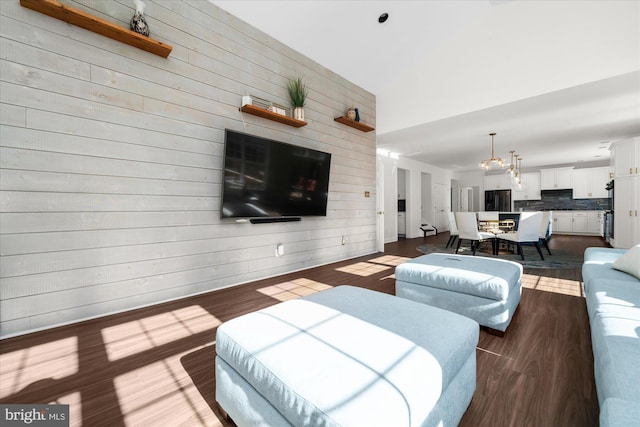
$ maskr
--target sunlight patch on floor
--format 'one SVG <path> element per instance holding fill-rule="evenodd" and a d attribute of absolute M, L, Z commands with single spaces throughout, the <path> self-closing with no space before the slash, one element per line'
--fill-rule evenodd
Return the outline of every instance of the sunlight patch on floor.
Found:
<path fill-rule="evenodd" d="M 62 404 L 69 405 L 69 426 L 82 426 L 82 407 L 81 392 L 72 392 L 66 395 L 61 396 L 53 401 L 46 403 L 53 404 Z"/>
<path fill-rule="evenodd" d="M 370 276 L 392 268 L 392 267 L 384 265 L 377 264 L 369 262 L 360 262 L 338 268 L 336 268 L 336 271 L 352 274 L 364 277 Z"/>
<path fill-rule="evenodd" d="M 304 278 L 299 278 L 294 280 L 281 283 L 258 289 L 258 292 L 276 299 L 280 301 L 285 301 L 297 298 L 331 288 L 333 287 L 327 284 Z"/>
<path fill-rule="evenodd" d="M 352 274 L 364 277 L 367 277 L 390 269 L 410 260 L 412 258 L 390 255 L 384 255 L 379 257 L 370 259 L 367 261 L 359 262 L 341 267 L 335 269 L 337 271 Z M 392 272 L 391 276 L 387 276 L 384 278 L 394 277 Z"/>
<path fill-rule="evenodd" d="M 397 266 L 412 259 L 413 258 L 397 256 L 389 255 L 385 255 L 380 257 L 370 259 L 368 262 L 377 264 L 381 264 L 391 266 Z"/>
<path fill-rule="evenodd" d="M 51 342 L 6 353 L 0 355 L 0 398 L 9 396 L 18 392 L 28 386 L 39 383 L 43 386 L 50 382 L 78 373 L 77 337 L 70 337 Z"/>
<path fill-rule="evenodd" d="M 523 274 L 522 279 L 522 287 L 542 291 L 580 297 L 583 296 L 581 282 L 572 280 L 541 276 L 529 274 Z"/>
<path fill-rule="evenodd" d="M 118 376 L 114 380 L 115 389 L 125 425 L 130 426 L 174 425 L 175 420 L 184 418 L 176 410 L 184 411 L 186 407 L 193 411 L 194 416 L 202 419 L 194 420 L 193 425 L 206 425 L 203 416 L 197 413 L 197 408 L 202 407 L 202 396 L 182 365 L 181 358 L 195 350 L 190 348 L 188 351 L 170 356 L 155 363 L 147 365 Z"/>
<path fill-rule="evenodd" d="M 181 339 L 219 326 L 222 322 L 199 305 L 195 305 L 175 310 L 106 328 L 101 331 L 102 336 L 109 360 L 113 361 Z"/>

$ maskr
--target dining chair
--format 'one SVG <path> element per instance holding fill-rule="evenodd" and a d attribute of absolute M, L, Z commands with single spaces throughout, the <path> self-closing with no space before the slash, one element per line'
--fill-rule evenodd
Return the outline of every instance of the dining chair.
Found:
<path fill-rule="evenodd" d="M 455 212 L 455 218 L 458 230 L 458 242 L 455 253 L 457 254 L 461 245 L 462 240 L 469 240 L 471 243 L 472 254 L 475 255 L 479 243 L 483 241 L 491 240 L 492 246 L 492 254 L 496 253 L 495 235 L 493 233 L 485 232 L 480 232 L 478 229 L 478 224 L 476 214 L 475 212 Z"/>
<path fill-rule="evenodd" d="M 552 255 L 550 249 L 548 245 L 548 240 L 550 239 L 551 235 L 552 211 L 544 211 L 543 214 L 542 219 L 539 236 L 540 241 L 546 249 L 549 255 Z"/>
<path fill-rule="evenodd" d="M 451 248 L 453 245 L 458 237 L 459 233 L 456 222 L 456 220 L 455 216 L 453 212 L 449 211 L 447 214 L 448 217 L 449 229 L 450 236 L 446 245 L 445 248 L 448 248 L 451 244 Z"/>
<path fill-rule="evenodd" d="M 541 226 L 543 219 L 543 212 L 537 212 L 535 213 L 521 213 L 518 225 L 517 231 L 501 234 L 496 236 L 497 240 L 502 240 L 517 245 L 518 253 L 524 261 L 525 258 L 522 249 L 522 244 L 533 244 L 536 248 L 542 260 L 544 259 L 539 243 L 539 238 Z"/>

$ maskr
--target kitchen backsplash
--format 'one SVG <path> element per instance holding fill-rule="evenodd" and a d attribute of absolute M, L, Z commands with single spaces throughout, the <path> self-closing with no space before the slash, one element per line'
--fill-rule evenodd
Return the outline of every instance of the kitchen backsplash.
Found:
<path fill-rule="evenodd" d="M 611 199 L 607 198 L 589 199 L 572 199 L 573 190 L 569 189 L 567 190 L 545 190 L 541 191 L 541 200 L 521 201 L 514 201 L 514 210 L 518 212 L 521 208 L 524 211 L 553 210 L 607 210 L 612 209 L 611 203 Z"/>

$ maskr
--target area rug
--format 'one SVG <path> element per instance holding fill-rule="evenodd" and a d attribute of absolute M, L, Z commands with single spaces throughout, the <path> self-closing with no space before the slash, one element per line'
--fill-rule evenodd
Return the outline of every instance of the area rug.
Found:
<path fill-rule="evenodd" d="M 475 256 L 492 257 L 517 262 L 521 264 L 526 268 L 565 269 L 570 269 L 581 268 L 583 263 L 583 257 L 560 250 L 552 250 L 552 255 L 549 255 L 543 247 L 542 249 L 545 260 L 541 260 L 539 255 L 534 246 L 523 246 L 525 260 L 523 261 L 519 255 L 512 253 L 506 253 L 503 249 L 497 257 L 490 253 L 490 248 L 479 248 L 476 252 Z M 445 244 L 424 244 L 417 247 L 416 249 L 423 254 L 438 253 L 455 253 L 455 247 L 445 248 Z M 472 255 L 471 249 L 469 245 L 465 245 L 465 241 L 457 254 L 464 255 Z"/>

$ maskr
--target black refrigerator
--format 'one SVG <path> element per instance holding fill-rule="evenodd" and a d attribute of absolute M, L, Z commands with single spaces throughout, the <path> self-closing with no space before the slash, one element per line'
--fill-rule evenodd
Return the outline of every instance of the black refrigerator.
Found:
<path fill-rule="evenodd" d="M 511 190 L 491 190 L 489 191 L 485 191 L 485 211 L 511 212 Z"/>

